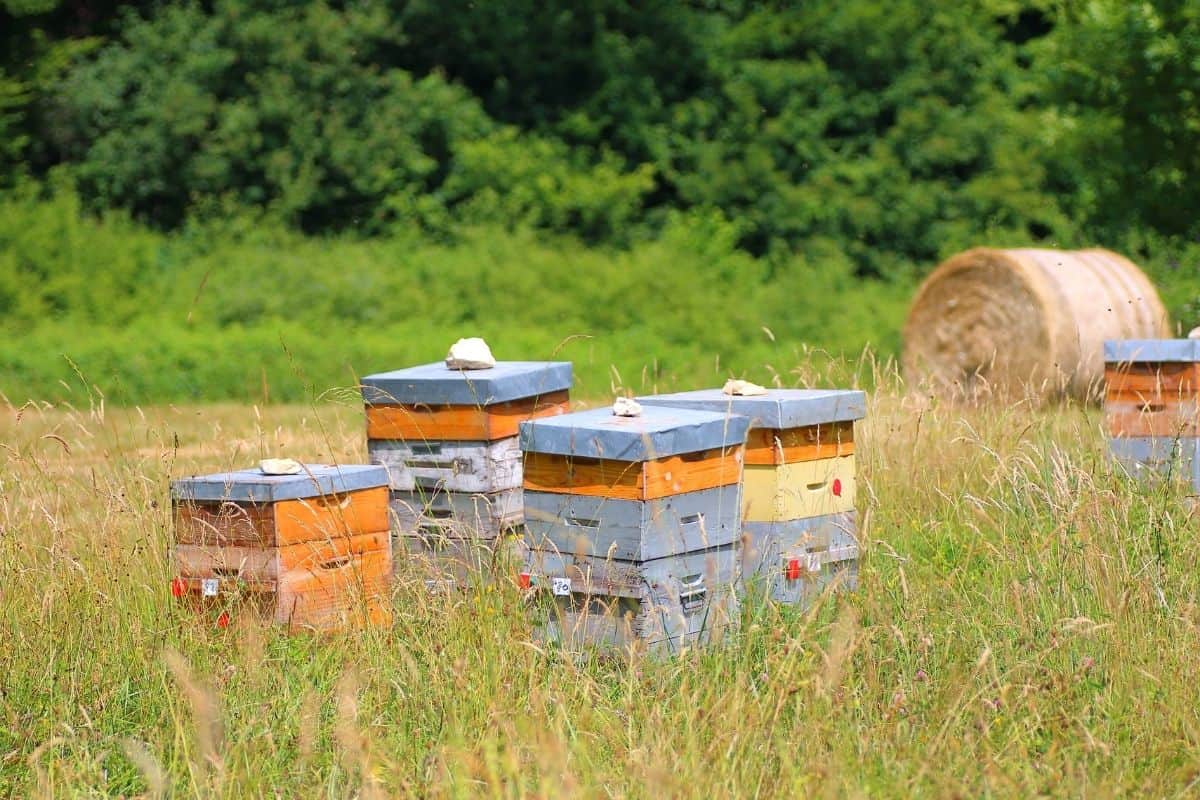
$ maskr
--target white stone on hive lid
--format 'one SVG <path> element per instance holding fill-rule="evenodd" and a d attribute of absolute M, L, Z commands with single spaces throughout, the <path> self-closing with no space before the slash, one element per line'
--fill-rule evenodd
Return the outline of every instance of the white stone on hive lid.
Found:
<path fill-rule="evenodd" d="M 450 349 L 445 360 L 447 368 L 462 370 L 475 370 L 490 369 L 496 367 L 496 360 L 486 342 L 481 337 L 460 338 Z"/>
<path fill-rule="evenodd" d="M 259 470 L 265 475 L 291 475 L 300 474 L 303 470 L 302 464 L 292 459 L 284 458 L 273 458 L 260 461 L 259 466 Z"/>
<path fill-rule="evenodd" d="M 643 411 L 641 405 L 631 398 L 625 397 L 618 397 L 615 401 L 612 408 L 614 416 L 631 417 L 637 417 L 642 415 Z"/>
<path fill-rule="evenodd" d="M 762 396 L 768 393 L 766 388 L 748 381 L 739 379 L 728 379 L 722 390 L 724 394 L 734 396 Z"/>

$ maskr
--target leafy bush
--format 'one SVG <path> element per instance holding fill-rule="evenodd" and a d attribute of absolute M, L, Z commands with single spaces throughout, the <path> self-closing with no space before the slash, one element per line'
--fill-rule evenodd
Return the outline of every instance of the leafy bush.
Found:
<path fill-rule="evenodd" d="M 64 189 L 43 201 L 33 193 L 0 201 L 0 302 L 5 303 L 0 332 L 0 389 L 10 400 L 79 398 L 87 386 L 97 386 L 113 403 L 261 398 L 292 400 L 355 384 L 357 375 L 438 359 L 459 335 L 484 335 L 501 358 L 566 358 L 576 362 L 580 396 L 604 397 L 619 385 L 639 390 L 712 383 L 734 374 L 791 385 L 800 378 L 790 372 L 814 349 L 855 356 L 866 345 L 894 353 L 908 286 L 855 280 L 850 261 L 829 250 L 819 265 L 796 257 L 771 264 L 737 249 L 737 226 L 715 213 L 671 216 L 658 239 L 614 251 L 586 248 L 569 239 L 544 241 L 527 230 L 487 226 L 464 230 L 454 245 L 437 244 L 411 234 L 361 241 L 347 237 L 316 239 L 260 224 L 244 234 L 195 226 L 173 237 L 149 231 L 117 214 L 98 222 L 81 213 L 78 198 Z"/>

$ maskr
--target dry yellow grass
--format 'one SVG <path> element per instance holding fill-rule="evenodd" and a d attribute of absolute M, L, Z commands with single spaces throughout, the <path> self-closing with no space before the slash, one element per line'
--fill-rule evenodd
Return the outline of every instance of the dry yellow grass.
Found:
<path fill-rule="evenodd" d="M 242 466 L 266 455 L 355 462 L 364 458 L 361 411 L 350 402 L 303 408 L 206 407 L 135 410 L 0 407 L 0 794 L 71 796 L 541 796 L 634 797 L 1188 795 L 1200 776 L 1200 606 L 1196 605 L 1200 546 L 1180 487 L 1136 487 L 1110 474 L 1095 411 L 929 407 L 883 390 L 861 429 L 859 508 L 864 544 L 860 592 L 847 598 L 826 597 L 807 615 L 758 605 L 747 608 L 742 631 L 729 646 L 666 660 L 571 658 L 531 642 L 529 608 L 509 584 L 460 595 L 430 595 L 417 575 L 402 575 L 395 589 L 395 627 L 329 637 L 293 636 L 243 623 L 224 631 L 196 624 L 170 600 L 166 485 L 170 475 Z"/>

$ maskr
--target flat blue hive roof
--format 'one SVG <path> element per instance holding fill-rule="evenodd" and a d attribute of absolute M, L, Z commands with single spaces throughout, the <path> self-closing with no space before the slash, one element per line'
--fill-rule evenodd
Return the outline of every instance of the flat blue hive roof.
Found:
<path fill-rule="evenodd" d="M 1109 363 L 1152 362 L 1200 362 L 1200 339 L 1132 339 L 1130 340 L 1109 340 L 1104 342 L 1104 362 Z"/>
<path fill-rule="evenodd" d="M 862 419 L 865 415 L 865 392 L 856 390 L 796 389 L 770 389 L 766 395 L 752 396 L 731 396 L 718 388 L 636 398 L 642 405 L 667 406 L 747 416 L 754 427 L 777 429 L 801 427 Z"/>
<path fill-rule="evenodd" d="M 365 403 L 369 405 L 423 404 L 434 405 L 463 405 L 484 406 L 533 397 L 569 389 L 573 381 L 571 362 L 536 362 L 508 361 L 498 363 L 490 369 L 464 371 L 447 367 L 443 361 L 367 376 L 362 379 L 362 392 Z"/>
<path fill-rule="evenodd" d="M 172 500 L 200 502 L 246 502 L 263 503 L 315 497 L 389 485 L 387 469 L 379 465 L 336 465 L 306 464 L 303 472 L 293 475 L 265 475 L 258 468 L 187 477 L 172 481 L 170 487 Z"/>
<path fill-rule="evenodd" d="M 520 444 L 523 451 L 637 462 L 729 446 L 744 445 L 749 425 L 748 418 L 704 411 L 650 406 L 638 417 L 616 417 L 608 407 L 524 422 L 520 426 Z"/>

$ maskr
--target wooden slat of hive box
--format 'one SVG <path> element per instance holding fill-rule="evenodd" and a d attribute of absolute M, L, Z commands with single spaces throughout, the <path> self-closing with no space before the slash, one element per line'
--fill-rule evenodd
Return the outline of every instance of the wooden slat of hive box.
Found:
<path fill-rule="evenodd" d="M 781 429 L 757 428 L 751 430 L 748 435 L 744 462 L 748 465 L 775 465 L 830 458 L 855 454 L 854 423 L 847 421 L 795 428 Z"/>
<path fill-rule="evenodd" d="M 371 461 L 388 467 L 391 489 L 399 491 L 447 491 L 471 493 L 491 493 L 520 487 L 522 480 L 522 457 L 516 435 L 490 442 L 458 441 L 418 441 L 375 439 L 368 440 L 368 454 Z"/>
<path fill-rule="evenodd" d="M 413 535 L 396 535 L 393 540 L 394 563 L 397 574 L 410 571 L 423 577 L 430 586 L 457 587 L 468 587 L 498 576 L 510 578 L 518 572 L 527 559 L 528 552 L 522 536 L 509 534 L 490 539 L 457 537 L 427 530 Z"/>
<path fill-rule="evenodd" d="M 524 465 L 524 486 L 526 490 L 556 493 L 586 495 L 624 500 L 650 500 L 738 483 L 741 476 L 742 447 L 736 446 L 673 455 L 646 461 L 623 461 L 534 452 L 527 453 Z"/>
<path fill-rule="evenodd" d="M 1106 364 L 1106 376 L 1105 403 L 1168 403 L 1192 400 L 1200 393 L 1200 364 L 1169 362 L 1153 362 L 1155 363 Z"/>
<path fill-rule="evenodd" d="M 423 528 L 438 531 L 447 531 L 455 537 L 493 539 L 520 525 L 524 520 L 521 488 L 492 493 L 427 492 L 391 492 L 390 509 L 393 531 L 402 535 L 418 534 Z"/>
<path fill-rule="evenodd" d="M 534 580 L 550 587 L 556 603 L 544 632 L 567 646 L 594 645 L 668 651 L 717 639 L 736 628 L 740 612 L 735 588 L 738 568 L 737 546 L 732 544 L 704 551 L 676 555 L 637 564 L 584 556 L 570 556 L 548 552 L 531 552 L 528 569 Z"/>
<path fill-rule="evenodd" d="M 809 603 L 831 583 L 835 573 L 846 572 L 849 562 L 856 561 L 859 553 L 853 512 L 838 514 L 783 523 L 746 523 L 744 527 L 742 581 L 747 591 L 764 593 L 773 601 L 781 604 L 798 605 Z"/>
<path fill-rule="evenodd" d="M 742 574 L 744 578 L 769 573 L 778 567 L 783 553 L 810 552 L 824 551 L 837 542 L 854 542 L 856 533 L 856 511 L 832 514 L 778 522 L 744 522 L 742 529 Z"/>
<path fill-rule="evenodd" d="M 821 516 L 854 510 L 856 483 L 856 465 L 853 455 L 843 457 L 772 466 L 747 465 L 744 472 L 742 515 L 747 522 L 775 522 Z"/>
<path fill-rule="evenodd" d="M 338 494 L 266 503 L 230 502 L 193 502 L 178 500 L 173 504 L 175 538 L 177 543 L 185 545 L 282 547 L 339 536 L 372 533 L 388 528 L 388 491 L 386 486 Z"/>
<path fill-rule="evenodd" d="M 275 580 L 249 583 L 241 580 L 217 578 L 215 586 L 211 585 L 212 578 L 182 577 L 176 579 L 180 591 L 189 602 L 200 608 L 217 608 L 229 615 L 247 613 L 285 625 L 293 632 L 304 630 L 329 631 L 365 623 L 385 625 L 391 621 L 390 583 L 392 570 L 392 555 L 389 547 L 349 554 L 305 568 L 294 569 L 283 573 Z"/>
<path fill-rule="evenodd" d="M 1164 437 L 1170 439 L 1181 437 L 1194 437 L 1200 435 L 1200 404 L 1195 397 L 1179 402 L 1106 402 L 1104 408 L 1105 426 L 1110 437 Z"/>
<path fill-rule="evenodd" d="M 1200 437 L 1117 437 L 1109 440 L 1109 453 L 1120 469 L 1132 478 L 1143 479 L 1151 476 L 1166 477 L 1190 481 L 1196 489 L 1200 491 Z"/>
<path fill-rule="evenodd" d="M 520 422 L 566 413 L 569 409 L 568 391 L 563 390 L 543 396 L 531 397 L 484 406 L 440 404 L 436 405 L 418 404 L 369 405 L 366 409 L 368 439 L 375 440 L 443 441 L 492 441 L 517 436 Z"/>
<path fill-rule="evenodd" d="M 178 545 L 175 549 L 175 562 L 178 575 L 186 579 L 214 578 L 241 581 L 251 585 L 272 584 L 280 579 L 285 573 L 295 570 L 321 569 L 325 565 L 339 562 L 349 555 L 360 555 L 390 547 L 390 534 L 386 529 L 378 532 L 354 535 L 339 535 L 280 547 L 242 546 Z"/>
<path fill-rule="evenodd" d="M 740 526 L 737 485 L 727 486 L 670 496 L 648 501 L 624 500 L 583 495 L 525 491 L 525 516 L 526 538 L 530 548 L 629 561 L 644 561 L 738 542 Z"/>

